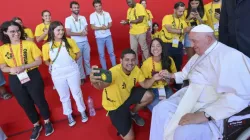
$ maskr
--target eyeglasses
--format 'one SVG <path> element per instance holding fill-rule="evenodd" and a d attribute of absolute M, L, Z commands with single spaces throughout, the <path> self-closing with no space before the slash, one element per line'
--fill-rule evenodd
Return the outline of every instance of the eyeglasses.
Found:
<path fill-rule="evenodd" d="M 22 32 L 19 30 L 12 30 L 8 32 L 12 34 L 18 33 L 18 34 Z"/>

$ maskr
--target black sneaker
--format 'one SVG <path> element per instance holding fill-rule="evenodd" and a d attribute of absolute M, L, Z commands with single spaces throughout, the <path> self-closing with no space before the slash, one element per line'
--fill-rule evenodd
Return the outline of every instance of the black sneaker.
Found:
<path fill-rule="evenodd" d="M 30 140 L 36 140 L 39 136 L 42 129 L 42 126 L 40 125 L 36 126 L 35 126 L 32 131 L 32 136 L 31 134 Z"/>
<path fill-rule="evenodd" d="M 145 124 L 145 120 L 144 122 L 143 118 L 140 117 L 137 113 L 133 114 L 131 113 L 132 118 L 138 126 L 144 126 Z"/>
<path fill-rule="evenodd" d="M 54 131 L 54 129 L 51 122 L 49 122 L 45 124 L 45 136 L 47 136 L 51 135 Z"/>

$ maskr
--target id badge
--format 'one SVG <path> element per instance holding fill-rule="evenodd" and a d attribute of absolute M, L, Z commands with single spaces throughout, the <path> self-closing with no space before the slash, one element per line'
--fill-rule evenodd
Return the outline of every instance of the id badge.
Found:
<path fill-rule="evenodd" d="M 179 39 L 174 38 L 172 42 L 172 47 L 177 48 L 178 48 L 179 43 Z"/>
<path fill-rule="evenodd" d="M 19 74 L 17 74 L 18 79 L 20 80 L 21 84 L 28 83 L 26 82 L 30 81 L 30 79 L 26 71 L 23 72 Z"/>
<path fill-rule="evenodd" d="M 215 23 L 214 25 L 214 29 L 216 32 L 219 31 L 219 23 Z"/>
<path fill-rule="evenodd" d="M 166 99 L 166 95 L 165 88 L 158 88 L 159 98 L 161 100 Z"/>

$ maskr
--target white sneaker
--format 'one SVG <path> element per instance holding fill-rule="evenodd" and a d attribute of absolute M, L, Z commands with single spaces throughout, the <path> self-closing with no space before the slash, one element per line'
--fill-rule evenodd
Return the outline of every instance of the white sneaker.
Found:
<path fill-rule="evenodd" d="M 74 126 L 76 123 L 77 122 L 73 119 L 72 115 L 68 115 L 68 123 L 70 127 Z"/>
<path fill-rule="evenodd" d="M 88 118 L 85 112 L 83 112 L 81 113 L 82 121 L 83 123 L 84 121 L 84 123 L 88 121 Z"/>

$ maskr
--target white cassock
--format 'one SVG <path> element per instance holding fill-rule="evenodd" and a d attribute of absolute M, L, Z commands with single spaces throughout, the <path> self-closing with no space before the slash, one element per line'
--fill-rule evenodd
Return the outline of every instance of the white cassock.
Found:
<path fill-rule="evenodd" d="M 164 100 L 154 107 L 152 116 L 150 136 L 150 140 L 205 140 L 217 140 L 223 137 L 223 120 L 239 112 L 247 107 L 250 101 L 250 59 L 240 52 L 217 41 L 215 41 L 202 56 L 194 55 L 189 61 L 183 69 L 182 72 L 175 73 L 175 81 L 182 84 L 183 80 L 189 79 L 189 86 L 181 89 L 168 99 Z M 211 116 L 215 120 L 201 124 L 194 124 L 183 126 L 179 126 L 178 124 L 182 116 L 188 113 L 193 113 L 198 111 L 204 111 Z"/>

